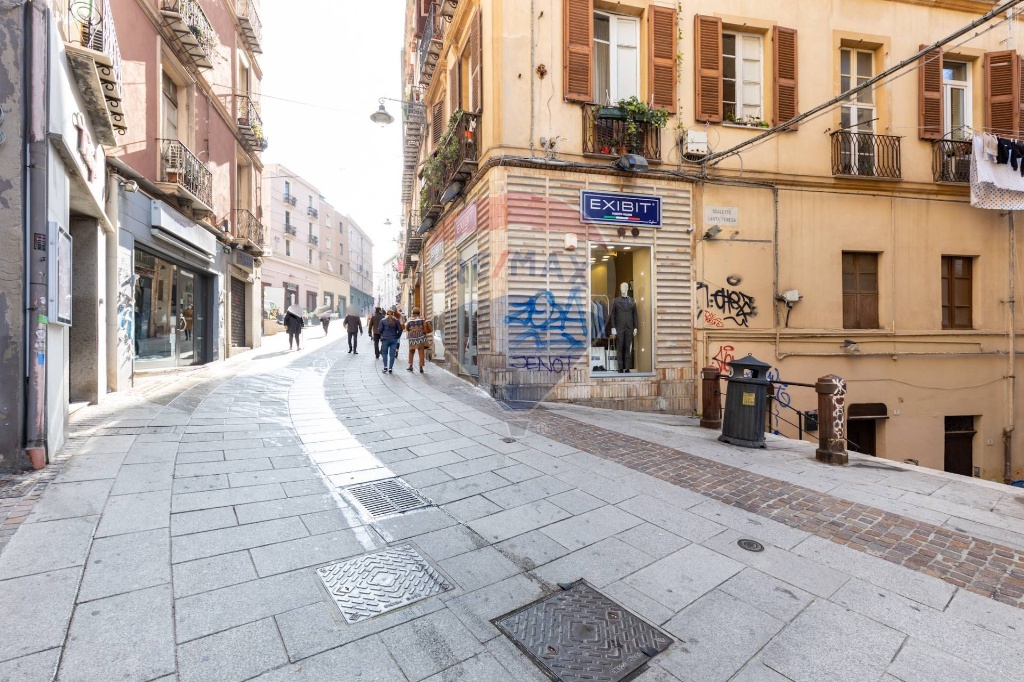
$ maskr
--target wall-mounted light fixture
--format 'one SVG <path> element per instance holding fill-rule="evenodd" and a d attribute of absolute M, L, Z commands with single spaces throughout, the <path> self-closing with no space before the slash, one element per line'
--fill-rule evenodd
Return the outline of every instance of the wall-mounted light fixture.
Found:
<path fill-rule="evenodd" d="M 572 233 L 568 233 L 564 235 L 564 251 L 573 251 L 577 248 L 578 240 L 577 235 Z"/>
<path fill-rule="evenodd" d="M 712 225 L 704 234 L 702 238 L 704 240 L 713 240 L 716 236 L 722 232 L 722 228 L 717 225 Z"/>

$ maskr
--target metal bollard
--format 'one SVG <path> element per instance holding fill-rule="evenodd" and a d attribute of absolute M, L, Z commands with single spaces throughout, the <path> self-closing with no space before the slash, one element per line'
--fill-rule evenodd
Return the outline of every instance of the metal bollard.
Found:
<path fill-rule="evenodd" d="M 721 388 L 720 384 L 721 372 L 717 367 L 710 366 L 701 370 L 702 388 L 702 410 L 700 422 L 700 427 L 719 430 L 722 426 L 721 411 Z"/>
<path fill-rule="evenodd" d="M 816 451 L 816 460 L 829 464 L 842 465 L 849 463 L 846 445 L 846 412 L 845 407 L 846 381 L 837 375 L 828 375 L 819 378 L 815 385 L 815 389 L 818 396 L 818 406 L 819 446 Z"/>

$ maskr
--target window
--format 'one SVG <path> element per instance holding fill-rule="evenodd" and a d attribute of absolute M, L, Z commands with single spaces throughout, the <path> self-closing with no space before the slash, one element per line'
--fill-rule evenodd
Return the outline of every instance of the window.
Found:
<path fill-rule="evenodd" d="M 327 260 L 326 265 L 326 267 L 328 271 L 333 272 L 333 268 L 331 263 L 330 260 Z"/>
<path fill-rule="evenodd" d="M 728 122 L 760 122 L 762 118 L 762 81 L 763 77 L 762 56 L 762 39 L 760 35 L 726 32 L 722 33 L 723 98 L 724 120 Z"/>
<path fill-rule="evenodd" d="M 344 255 L 344 245 L 343 243 L 339 243 L 338 249 L 339 255 Z"/>
<path fill-rule="evenodd" d="M 308 263 L 311 264 L 313 263 L 313 251 L 310 247 L 310 249 L 308 249 Z"/>
<path fill-rule="evenodd" d="M 327 237 L 326 242 L 326 247 L 329 251 L 330 250 L 332 245 L 331 243 L 331 239 Z"/>
<path fill-rule="evenodd" d="M 973 327 L 972 312 L 972 257 L 942 256 L 942 328 L 947 329 L 969 329 Z"/>
<path fill-rule="evenodd" d="M 291 256 L 291 244 L 290 240 L 285 239 L 285 255 L 287 256 Z"/>
<path fill-rule="evenodd" d="M 594 13 L 594 25 L 593 61 L 594 69 L 594 97 L 599 102 L 611 104 L 633 96 L 639 96 L 639 19 L 632 17 L 628 17 L 598 12 Z"/>
<path fill-rule="evenodd" d="M 284 193 L 285 197 L 286 197 L 290 196 L 291 192 L 290 191 L 290 182 L 286 180 L 284 183 Z"/>
<path fill-rule="evenodd" d="M 878 254 L 872 253 L 842 252 L 843 319 L 844 329 L 879 329 L 878 314 Z"/>
<path fill-rule="evenodd" d="M 338 268 L 338 272 L 339 276 L 343 276 L 344 274 L 344 268 L 343 264 L 339 264 Z"/>
<path fill-rule="evenodd" d="M 634 373 L 649 373 L 653 371 L 652 264 L 652 249 L 647 246 L 618 244 L 613 246 L 591 242 L 589 247 L 590 261 L 590 284 L 589 297 L 579 303 L 586 312 L 586 318 L 579 318 L 579 326 L 568 326 L 565 331 L 578 337 L 588 339 L 588 364 L 592 377 L 615 377 L 627 371 Z M 622 287 L 629 300 L 622 300 Z"/>
<path fill-rule="evenodd" d="M 942 66 L 944 112 L 943 131 L 944 136 L 956 140 L 969 140 L 971 135 L 965 130 L 971 126 L 971 114 L 970 71 L 968 63 L 944 60 Z"/>
<path fill-rule="evenodd" d="M 313 225 L 310 221 L 308 224 L 308 234 L 313 237 Z"/>
<path fill-rule="evenodd" d="M 871 89 L 867 89 L 850 96 L 842 107 L 841 122 L 842 129 L 861 133 L 874 133 L 875 106 Z M 874 53 L 870 51 L 842 47 L 840 56 L 841 66 L 841 94 L 868 81 L 873 75 L 873 67 Z"/>
<path fill-rule="evenodd" d="M 168 73 L 164 72 L 162 76 L 162 88 L 164 115 L 163 126 L 163 135 L 164 139 L 178 140 L 179 114 L 179 95 L 178 86 L 172 79 Z"/>
<path fill-rule="evenodd" d="M 313 206 L 313 200 L 311 195 L 309 195 L 308 198 L 308 205 L 311 209 Z"/>

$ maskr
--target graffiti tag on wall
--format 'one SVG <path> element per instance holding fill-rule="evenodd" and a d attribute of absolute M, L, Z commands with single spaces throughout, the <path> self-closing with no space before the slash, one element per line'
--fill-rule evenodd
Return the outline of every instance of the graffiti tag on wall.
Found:
<path fill-rule="evenodd" d="M 509 357 L 509 368 L 514 369 L 534 371 L 545 371 L 558 374 L 567 373 L 580 358 L 579 356 L 569 355 L 550 355 L 546 356 L 536 355 L 514 355 Z"/>
<path fill-rule="evenodd" d="M 699 282 L 697 286 L 698 297 L 703 291 L 704 303 L 701 313 L 711 310 L 718 311 L 722 320 L 732 321 L 739 326 L 748 327 L 750 318 L 757 315 L 754 298 L 740 291 L 723 287 L 712 291 L 707 283 Z"/>
<path fill-rule="evenodd" d="M 716 353 L 710 362 L 717 367 L 723 376 L 731 376 L 732 369 L 727 363 L 734 360 L 734 354 L 735 348 L 731 345 L 721 345 Z"/>
<path fill-rule="evenodd" d="M 510 250 L 501 254 L 493 270 L 492 278 L 500 277 L 507 264 L 507 276 L 555 277 L 558 281 L 586 285 L 586 258 L 578 255 L 555 252 L 540 255 L 543 260 L 538 260 L 538 252 L 531 250 Z"/>
<path fill-rule="evenodd" d="M 118 327 L 117 332 L 118 363 L 121 368 L 130 362 L 135 352 L 135 315 L 133 282 L 134 274 L 132 252 L 119 248 L 117 272 L 118 289 L 117 312 Z"/>
<path fill-rule="evenodd" d="M 509 312 L 505 320 L 509 328 L 510 349 L 529 347 L 536 349 L 555 347 L 582 348 L 587 345 L 587 324 L 584 312 L 584 290 L 580 287 L 575 287 L 564 300 L 560 300 L 549 290 L 542 290 L 524 300 L 513 300 L 522 297 L 509 296 Z"/>
<path fill-rule="evenodd" d="M 781 411 L 791 407 L 791 397 L 788 392 L 789 384 L 781 381 L 781 370 L 774 367 L 766 373 L 766 378 L 771 381 L 772 409 L 770 428 L 775 435 L 780 435 L 780 421 L 785 421 L 781 416 Z"/>

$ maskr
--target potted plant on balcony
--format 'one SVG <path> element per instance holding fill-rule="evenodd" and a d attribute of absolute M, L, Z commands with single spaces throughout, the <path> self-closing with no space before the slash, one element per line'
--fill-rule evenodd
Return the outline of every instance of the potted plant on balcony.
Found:
<path fill-rule="evenodd" d="M 643 124 L 652 125 L 661 130 L 668 122 L 669 114 L 667 110 L 649 107 L 635 96 L 618 101 L 618 107 L 625 112 L 625 120 L 624 146 L 632 153 L 642 153 L 642 128 Z"/>

